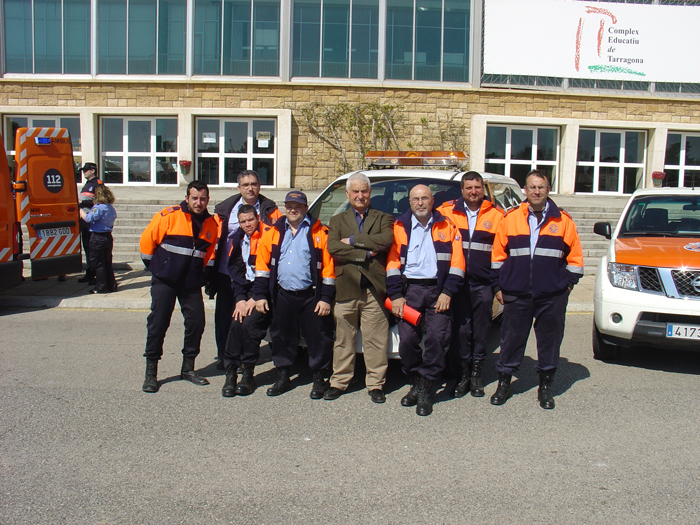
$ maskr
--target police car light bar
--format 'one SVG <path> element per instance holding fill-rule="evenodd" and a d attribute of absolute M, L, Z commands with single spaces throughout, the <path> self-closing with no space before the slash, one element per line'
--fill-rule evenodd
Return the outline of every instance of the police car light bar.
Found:
<path fill-rule="evenodd" d="M 466 164 L 468 159 L 466 154 L 461 151 L 371 151 L 366 154 L 365 158 L 369 166 L 387 166 L 391 167 L 408 166 L 421 167 L 425 166 L 434 167 L 462 167 Z"/>

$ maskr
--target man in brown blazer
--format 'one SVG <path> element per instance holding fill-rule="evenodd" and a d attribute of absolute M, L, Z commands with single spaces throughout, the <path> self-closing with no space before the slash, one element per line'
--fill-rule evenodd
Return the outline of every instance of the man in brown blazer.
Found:
<path fill-rule="evenodd" d="M 385 271 L 387 253 L 393 242 L 393 217 L 370 207 L 371 187 L 368 177 L 361 173 L 355 173 L 347 179 L 346 192 L 350 205 L 349 209 L 331 218 L 329 225 L 328 251 L 334 257 L 336 276 L 336 300 L 334 311 L 336 334 L 333 352 L 333 374 L 330 381 L 330 389 L 323 394 L 325 400 L 335 400 L 347 389 L 354 374 L 356 341 L 358 328 L 362 327 L 363 350 L 366 367 L 366 385 L 372 401 L 376 403 L 386 402 L 383 389 L 388 361 L 389 324 L 386 311 L 383 306 L 386 294 Z"/>

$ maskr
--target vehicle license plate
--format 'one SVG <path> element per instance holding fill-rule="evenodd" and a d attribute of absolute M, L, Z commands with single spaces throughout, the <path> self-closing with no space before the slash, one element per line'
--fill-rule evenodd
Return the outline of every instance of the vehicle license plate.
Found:
<path fill-rule="evenodd" d="M 70 228 L 66 227 L 61 227 L 63 228 L 59 228 L 43 229 L 37 230 L 37 235 L 39 239 L 43 238 L 54 237 L 65 236 L 70 234 Z"/>
<path fill-rule="evenodd" d="M 696 340 L 700 340 L 700 326 L 696 325 L 674 324 L 667 324 L 667 338 L 675 338 Z"/>

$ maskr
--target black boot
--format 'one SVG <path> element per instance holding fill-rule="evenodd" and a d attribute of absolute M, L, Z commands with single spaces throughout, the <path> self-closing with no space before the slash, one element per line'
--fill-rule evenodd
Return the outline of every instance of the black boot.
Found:
<path fill-rule="evenodd" d="M 157 381 L 157 373 L 158 359 L 152 358 L 147 358 L 145 377 L 145 380 L 142 387 L 143 392 L 154 393 L 158 391 L 159 387 Z"/>
<path fill-rule="evenodd" d="M 241 365 L 242 371 L 242 375 L 241 380 L 236 388 L 236 393 L 239 395 L 246 396 L 251 394 L 254 390 L 254 370 L 255 364 L 251 363 L 244 363 Z"/>
<path fill-rule="evenodd" d="M 182 366 L 181 371 L 181 379 L 189 381 L 194 384 L 202 386 L 204 385 L 208 385 L 209 381 L 205 378 L 200 376 L 197 371 L 194 370 L 195 359 L 193 358 L 184 357 Z"/>
<path fill-rule="evenodd" d="M 417 404 L 417 376 L 409 376 L 409 383 L 411 386 L 409 391 L 401 400 L 401 405 L 405 407 L 411 407 Z"/>
<path fill-rule="evenodd" d="M 417 397 L 416 414 L 420 416 L 429 416 L 433 410 L 433 406 L 431 398 L 432 382 L 429 380 L 422 377 L 418 377 Z"/>
<path fill-rule="evenodd" d="M 277 381 L 267 390 L 267 396 L 277 396 L 282 394 L 290 390 L 291 386 L 291 382 L 289 378 L 289 369 L 286 367 L 278 367 L 277 369 L 278 377 Z"/>
<path fill-rule="evenodd" d="M 456 398 L 460 398 L 464 396 L 470 389 L 471 382 L 472 366 L 471 362 L 461 362 L 461 374 L 459 382 L 456 385 L 453 392 L 453 396 Z"/>
<path fill-rule="evenodd" d="M 313 384 L 310 396 L 311 399 L 322 399 L 324 394 L 328 390 L 329 386 L 328 382 L 324 376 L 324 371 L 318 371 L 313 373 Z"/>
<path fill-rule="evenodd" d="M 236 388 L 237 382 L 237 368 L 234 364 L 229 364 L 226 368 L 225 382 L 222 388 L 222 397 L 234 397 L 237 392 Z"/>
<path fill-rule="evenodd" d="M 539 372 L 539 381 L 538 398 L 540 405 L 543 409 L 555 409 L 555 404 L 551 390 L 551 386 L 553 381 L 554 373 L 553 371 L 551 372 Z"/>
<path fill-rule="evenodd" d="M 484 397 L 485 393 L 483 388 L 483 384 L 481 375 L 483 366 L 483 362 L 476 362 L 475 360 L 471 373 L 471 384 L 470 386 L 471 396 L 476 397 Z"/>
<path fill-rule="evenodd" d="M 87 269 L 85 275 L 76 282 L 83 283 L 96 284 L 96 276 L 94 271 L 90 269 Z"/>
<path fill-rule="evenodd" d="M 498 378 L 499 382 L 497 390 L 492 396 L 490 402 L 494 405 L 503 405 L 512 395 L 510 383 L 511 383 L 512 376 L 504 373 L 498 372 Z"/>

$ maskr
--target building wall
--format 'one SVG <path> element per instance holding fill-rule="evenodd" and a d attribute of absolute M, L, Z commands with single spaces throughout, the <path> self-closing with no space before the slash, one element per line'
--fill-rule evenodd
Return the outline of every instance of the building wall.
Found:
<path fill-rule="evenodd" d="M 83 129 L 83 159 L 90 160 L 98 159 L 97 117 L 107 112 L 111 114 L 176 114 L 190 122 L 180 122 L 180 129 L 189 127 L 190 133 L 180 133 L 179 158 L 193 159 L 192 119 L 188 115 L 291 115 L 291 126 L 279 128 L 279 151 L 285 141 L 290 147 L 289 177 L 283 176 L 278 181 L 289 181 L 290 186 L 311 189 L 322 188 L 339 174 L 340 166 L 337 152 L 309 131 L 300 109 L 314 103 L 329 106 L 341 103 L 351 104 L 376 102 L 398 106 L 401 110 L 397 133 L 401 147 L 407 149 L 409 142 L 416 149 L 436 149 L 438 117 L 443 125 L 465 126 L 460 142 L 469 156 L 471 169 L 483 169 L 485 126 L 493 122 L 499 123 L 562 126 L 560 168 L 562 193 L 573 193 L 573 173 L 570 168 L 575 165 L 575 131 L 579 125 L 603 127 L 626 127 L 648 130 L 647 159 L 646 171 L 648 181 L 652 171 L 663 169 L 663 149 L 667 130 L 700 132 L 700 100 L 692 99 L 610 95 L 572 94 L 484 89 L 473 90 L 396 88 L 384 89 L 374 87 L 283 84 L 258 86 L 252 83 L 193 82 L 45 81 L 19 81 L 3 78 L 0 82 L 0 113 L 79 114 L 93 129 Z M 344 137 L 347 150 L 354 153 L 357 148 L 349 137 Z M 284 134 L 291 133 L 291 140 L 286 140 Z"/>

